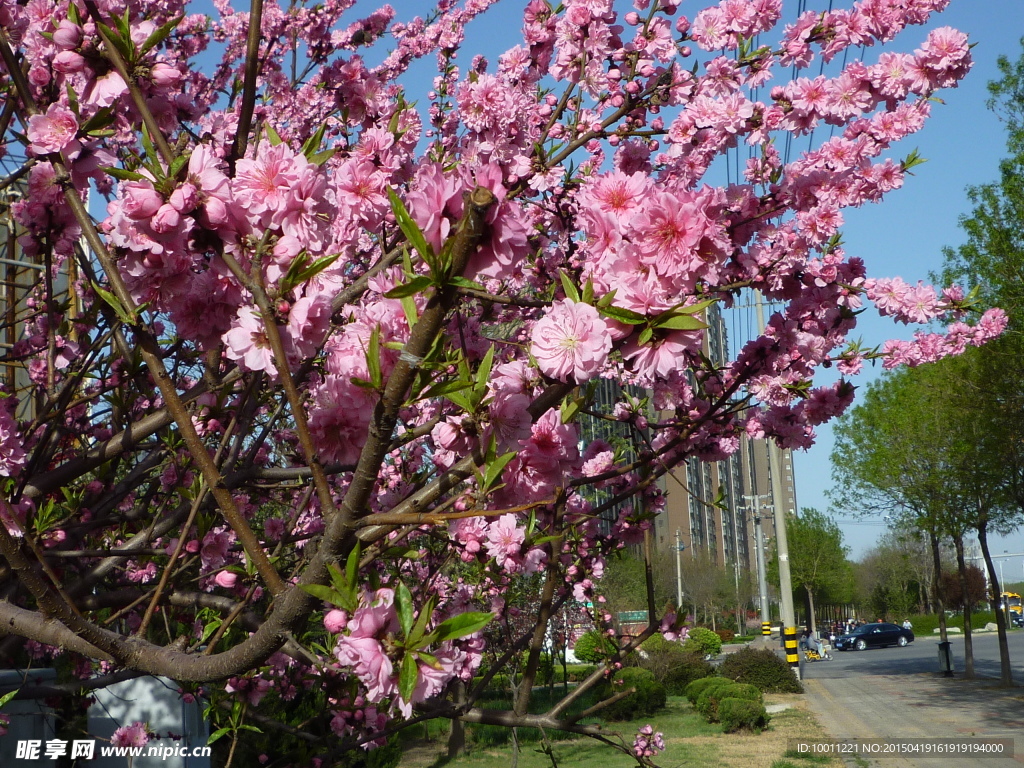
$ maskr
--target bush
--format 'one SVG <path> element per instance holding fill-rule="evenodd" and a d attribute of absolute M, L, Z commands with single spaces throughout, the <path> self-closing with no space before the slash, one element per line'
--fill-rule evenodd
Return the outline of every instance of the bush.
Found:
<path fill-rule="evenodd" d="M 585 633 L 577 640 L 573 650 L 577 660 L 589 664 L 597 664 L 602 662 L 616 650 L 614 645 L 610 638 L 595 629 Z"/>
<path fill-rule="evenodd" d="M 706 677 L 714 673 L 714 667 L 703 659 L 701 655 L 685 651 L 682 643 L 665 640 L 660 634 L 655 634 L 640 646 L 641 653 L 634 656 L 635 665 L 652 672 L 656 680 L 664 685 L 668 695 L 683 695 L 687 685 L 694 680 Z"/>
<path fill-rule="evenodd" d="M 719 706 L 721 701 L 727 698 L 735 698 L 755 702 L 759 704 L 763 703 L 763 696 L 757 688 L 747 684 L 727 683 L 727 684 L 708 687 L 700 696 L 697 701 L 696 710 L 709 722 L 719 722 Z"/>
<path fill-rule="evenodd" d="M 683 646 L 684 650 L 705 656 L 709 655 L 713 656 L 720 653 L 722 642 L 721 638 L 712 630 L 702 627 L 698 627 L 689 631 L 688 637 Z"/>
<path fill-rule="evenodd" d="M 696 654 L 681 652 L 676 663 L 659 681 L 665 686 L 668 695 L 677 696 L 683 695 L 689 684 L 696 680 L 708 678 L 716 674 L 715 667 Z"/>
<path fill-rule="evenodd" d="M 718 705 L 718 718 L 725 732 L 733 732 L 747 727 L 758 733 L 767 726 L 769 719 L 765 708 L 761 702 L 729 697 L 721 700 Z"/>
<path fill-rule="evenodd" d="M 633 687 L 635 692 L 600 710 L 600 717 L 610 720 L 628 720 L 640 716 L 651 715 L 665 706 L 667 698 L 665 687 L 655 679 L 653 674 L 647 670 L 636 668 L 623 668 L 615 674 L 611 682 L 605 683 L 600 690 L 600 700 L 605 699 L 623 690 Z"/>
<path fill-rule="evenodd" d="M 719 629 L 715 630 L 715 634 L 717 634 L 720 639 L 722 643 L 727 643 L 732 642 L 735 636 L 735 632 L 731 630 L 727 629 Z"/>
<path fill-rule="evenodd" d="M 733 681 L 750 684 L 767 693 L 803 693 L 803 688 L 786 661 L 778 656 L 770 649 L 761 649 L 745 648 L 737 652 L 727 655 L 719 669 L 719 674 Z"/>
<path fill-rule="evenodd" d="M 734 682 L 723 677 L 710 676 L 695 681 L 686 686 L 684 694 L 693 706 L 695 706 L 699 698 L 704 692 L 710 688 L 718 686 L 723 686 Z"/>

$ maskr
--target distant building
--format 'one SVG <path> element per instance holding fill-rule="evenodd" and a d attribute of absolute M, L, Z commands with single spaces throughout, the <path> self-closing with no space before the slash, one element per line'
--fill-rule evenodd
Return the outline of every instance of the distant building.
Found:
<path fill-rule="evenodd" d="M 770 541 L 775 535 L 771 508 L 775 484 L 780 487 L 783 509 L 787 515 L 796 514 L 795 480 L 791 450 L 783 450 L 765 440 L 752 440 L 743 436 L 737 452 L 723 461 L 709 462 L 691 459 L 666 476 L 664 485 L 667 501 L 665 512 L 657 518 L 655 529 L 656 543 L 661 550 L 674 550 L 678 530 L 685 555 L 695 556 L 698 551 L 706 550 L 715 564 L 726 566 L 738 565 L 741 570 L 756 573 L 754 514 L 760 511 L 765 538 Z M 715 364 L 725 365 L 729 358 L 728 338 L 720 309 L 714 304 L 709 310 L 706 320 L 710 326 L 706 334 L 706 353 Z M 779 453 L 779 478 L 772 477 L 769 467 L 769 449 Z"/>

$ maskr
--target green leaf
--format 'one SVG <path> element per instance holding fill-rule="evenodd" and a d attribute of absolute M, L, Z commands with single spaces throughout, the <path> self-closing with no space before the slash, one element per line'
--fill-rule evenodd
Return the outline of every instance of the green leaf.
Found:
<path fill-rule="evenodd" d="M 510 452 L 498 457 L 488 464 L 483 481 L 482 490 L 485 491 L 491 488 L 500 478 L 502 473 L 507 466 L 516 456 L 517 452 Z"/>
<path fill-rule="evenodd" d="M 441 277 L 437 274 L 436 259 L 433 249 L 427 242 L 422 232 L 407 210 L 404 204 L 395 191 L 389 185 L 387 192 L 395 218 L 396 222 L 408 241 L 430 267 L 436 278 Z"/>
<path fill-rule="evenodd" d="M 0 709 L 14 698 L 20 689 L 16 689 L 0 697 Z"/>
<path fill-rule="evenodd" d="M 653 329 L 649 327 L 645 327 L 639 335 L 638 339 L 638 343 L 641 345 L 645 344 L 652 339 L 653 335 Z"/>
<path fill-rule="evenodd" d="M 297 285 L 304 284 L 330 266 L 340 258 L 341 252 L 322 257 L 314 261 L 307 267 L 299 271 L 297 278 Z"/>
<path fill-rule="evenodd" d="M 690 305 L 677 307 L 670 310 L 674 314 L 687 314 L 691 315 L 698 314 L 717 302 L 719 299 L 708 299 Z"/>
<path fill-rule="evenodd" d="M 450 618 L 440 624 L 434 632 L 438 643 L 463 637 L 474 633 L 482 629 L 492 621 L 494 614 L 487 612 L 467 612 Z"/>
<path fill-rule="evenodd" d="M 225 735 L 231 731 L 231 727 L 225 727 L 219 729 L 210 735 L 207 744 L 211 745 Z"/>
<path fill-rule="evenodd" d="M 366 354 L 368 369 L 371 378 L 370 379 L 375 389 L 380 390 L 383 388 L 383 380 L 380 356 L 380 326 L 376 325 L 371 332 L 368 348 Z"/>
<path fill-rule="evenodd" d="M 164 41 L 176 27 L 180 24 L 184 17 L 184 15 L 172 19 L 159 27 L 152 32 L 140 48 L 140 54 L 143 55 Z"/>
<path fill-rule="evenodd" d="M 156 161 L 157 154 L 148 130 L 144 123 L 140 131 L 143 148 L 148 159 Z"/>
<path fill-rule="evenodd" d="M 561 404 L 560 412 L 561 424 L 567 424 L 571 423 L 581 409 L 582 399 L 576 398 L 566 397 Z"/>
<path fill-rule="evenodd" d="M 182 171 L 186 169 L 190 159 L 190 154 L 181 154 L 174 158 L 168 168 L 168 177 L 174 179 L 178 179 Z"/>
<path fill-rule="evenodd" d="M 310 584 L 308 585 L 300 585 L 301 589 L 312 596 L 336 606 L 342 607 L 343 597 L 334 589 L 324 585 Z"/>
<path fill-rule="evenodd" d="M 671 315 L 665 318 L 652 321 L 652 325 L 660 329 L 679 330 L 689 331 L 705 329 L 709 327 L 707 324 L 697 318 L 687 314 L 681 314 L 679 315 Z"/>
<path fill-rule="evenodd" d="M 416 621 L 412 629 L 407 635 L 405 646 L 407 650 L 415 650 L 421 645 L 426 627 L 433 614 L 436 604 L 436 598 L 432 595 L 422 608 L 417 616 Z"/>
<path fill-rule="evenodd" d="M 355 589 L 356 581 L 358 575 L 362 549 L 361 541 L 357 540 L 355 545 L 348 555 L 346 562 L 345 571 L 346 584 L 350 589 Z"/>
<path fill-rule="evenodd" d="M 273 127 L 271 124 L 266 123 L 263 124 L 263 128 L 270 142 L 271 146 L 276 146 L 284 142 L 281 137 Z"/>
<path fill-rule="evenodd" d="M 588 278 L 584 286 L 582 297 L 582 302 L 592 306 L 594 302 L 594 288 L 592 279 Z"/>
<path fill-rule="evenodd" d="M 317 153 L 316 153 L 309 157 L 310 163 L 318 167 L 323 165 L 335 155 L 337 151 L 334 147 Z"/>
<path fill-rule="evenodd" d="M 646 316 L 630 310 L 612 305 L 601 306 L 599 302 L 597 309 L 601 314 L 614 320 L 630 325 L 638 325 L 642 324 L 648 320 Z"/>
<path fill-rule="evenodd" d="M 446 396 L 450 394 L 460 392 L 469 388 L 470 386 L 467 382 L 459 380 L 453 381 L 444 381 L 434 385 L 421 396 L 422 399 L 428 399 L 433 397 Z"/>
<path fill-rule="evenodd" d="M 413 625 L 413 618 L 414 608 L 412 595 L 405 583 L 400 581 L 395 592 L 395 603 L 400 625 L 402 629 L 404 637 L 408 638 Z"/>
<path fill-rule="evenodd" d="M 83 124 L 79 127 L 79 132 L 87 134 L 107 127 L 114 122 L 115 117 L 112 111 L 108 106 L 99 110 L 95 113 Z"/>
<path fill-rule="evenodd" d="M 408 297 L 423 292 L 433 284 L 433 281 L 425 275 L 421 275 L 405 283 L 396 286 L 388 291 L 384 294 L 385 298 L 391 299 Z"/>
<path fill-rule="evenodd" d="M 324 138 L 327 126 L 326 121 L 321 123 L 315 133 L 307 139 L 302 148 L 302 153 L 309 161 L 319 150 Z"/>
<path fill-rule="evenodd" d="M 132 326 L 136 323 L 137 319 L 133 314 L 129 313 L 117 297 L 112 293 L 100 287 L 97 283 L 93 282 L 92 286 L 97 295 L 114 310 L 121 322 L 127 325 Z"/>
<path fill-rule="evenodd" d="M 116 31 L 102 23 L 96 23 L 97 29 L 106 35 L 112 45 L 130 67 L 135 64 L 135 55 L 134 46 L 130 41 L 130 33 L 127 28 L 119 18 L 115 16 L 113 20 L 121 31 Z"/>
<path fill-rule="evenodd" d="M 150 181 L 150 179 L 142 174 L 124 169 L 115 167 L 106 167 L 101 169 L 105 173 L 113 177 L 123 181 Z"/>
<path fill-rule="evenodd" d="M 571 299 L 576 302 L 580 302 L 580 295 L 577 289 L 568 276 L 562 269 L 559 272 L 560 281 L 567 298 Z"/>
<path fill-rule="evenodd" d="M 449 281 L 450 284 L 461 287 L 485 293 L 487 293 L 486 289 L 483 285 L 462 276 L 457 275 L 452 277 Z"/>
<path fill-rule="evenodd" d="M 481 362 L 476 375 L 476 385 L 474 394 L 481 400 L 489 382 L 493 365 L 495 347 L 492 343 L 488 349 Z"/>
<path fill-rule="evenodd" d="M 407 702 L 411 701 L 412 696 L 414 692 L 418 678 L 418 665 L 414 656 L 410 653 L 406 653 L 402 661 L 399 683 L 399 692 L 401 697 Z"/>

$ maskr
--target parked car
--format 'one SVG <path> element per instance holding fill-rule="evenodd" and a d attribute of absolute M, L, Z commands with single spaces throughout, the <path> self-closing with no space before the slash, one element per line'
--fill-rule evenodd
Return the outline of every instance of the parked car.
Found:
<path fill-rule="evenodd" d="M 890 623 L 882 623 L 881 622 L 859 626 L 850 633 L 842 635 L 836 639 L 835 648 L 839 650 L 865 650 L 871 647 L 885 647 L 892 645 L 905 646 L 914 640 L 914 635 L 912 631 Z"/>

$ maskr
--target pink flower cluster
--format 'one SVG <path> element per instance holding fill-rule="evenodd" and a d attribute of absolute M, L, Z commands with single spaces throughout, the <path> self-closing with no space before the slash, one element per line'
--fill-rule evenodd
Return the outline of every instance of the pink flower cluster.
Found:
<path fill-rule="evenodd" d="M 633 754 L 639 758 L 647 758 L 655 756 L 666 749 L 663 734 L 660 732 L 655 732 L 652 726 L 648 724 L 639 729 L 634 739 L 633 748 Z"/>

